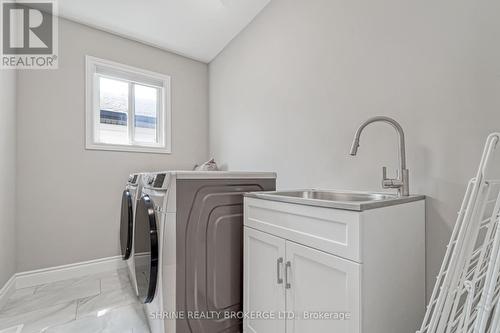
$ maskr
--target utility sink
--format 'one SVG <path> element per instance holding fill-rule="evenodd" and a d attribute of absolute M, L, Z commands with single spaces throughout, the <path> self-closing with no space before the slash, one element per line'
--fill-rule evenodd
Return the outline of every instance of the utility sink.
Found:
<path fill-rule="evenodd" d="M 356 202 L 375 201 L 394 198 L 394 195 L 389 195 L 374 193 L 362 193 L 340 192 L 331 191 L 313 190 L 307 190 L 303 191 L 276 192 L 268 194 L 275 195 L 286 196 L 299 198 L 310 199 L 324 200 L 333 201 L 345 201 Z"/>
<path fill-rule="evenodd" d="M 426 197 L 421 195 L 399 196 L 394 194 L 370 192 L 350 191 L 324 190 L 309 189 L 307 190 L 279 191 L 269 192 L 261 192 L 249 193 L 245 196 L 269 200 L 314 206 L 326 207 L 340 209 L 359 211 L 401 204 L 414 201 L 422 200 Z"/>

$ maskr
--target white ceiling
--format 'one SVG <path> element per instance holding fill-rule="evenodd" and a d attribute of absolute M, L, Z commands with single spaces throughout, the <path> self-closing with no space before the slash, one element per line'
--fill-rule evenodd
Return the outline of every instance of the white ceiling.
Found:
<path fill-rule="evenodd" d="M 123 0 L 59 0 L 59 15 L 65 18 L 120 35 L 205 62 L 210 62 L 237 34 L 241 32 L 260 11 L 271 1 L 269 0 Z"/>

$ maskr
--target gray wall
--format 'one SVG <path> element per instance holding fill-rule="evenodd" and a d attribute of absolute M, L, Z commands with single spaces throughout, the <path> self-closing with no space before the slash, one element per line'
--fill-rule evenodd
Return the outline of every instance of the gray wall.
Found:
<path fill-rule="evenodd" d="M 210 65 L 210 152 L 230 169 L 277 170 L 279 188 L 297 188 L 312 187 L 369 190 L 380 190 L 381 166 L 386 165 L 394 170 L 397 164 L 397 143 L 394 129 L 384 124 L 370 126 L 363 135 L 358 157 L 347 156 L 357 124 L 374 115 L 389 115 L 400 121 L 407 133 L 408 164 L 410 169 L 412 193 L 427 194 L 427 239 L 428 289 L 432 288 L 465 188 L 466 181 L 473 175 L 487 134 L 500 128 L 500 22 L 497 15 L 500 11 L 500 2 L 485 0 L 408 1 L 392 0 L 369 1 L 327 0 L 274 0 Z"/>
<path fill-rule="evenodd" d="M 0 290 L 4 285 L 16 271 L 16 260 L 15 243 L 16 239 L 15 206 L 16 189 L 15 185 L 16 173 L 16 133 L 15 135 L 16 121 L 15 105 L 16 97 L 16 72 L 12 70 L 0 70 L 0 174 L 2 178 L 0 189 Z"/>
<path fill-rule="evenodd" d="M 163 169 L 190 168 L 196 163 L 206 159 L 208 150 L 208 69 L 208 65 L 61 19 L 59 28 L 60 68 L 56 70 L 20 71 L 18 78 L 18 202 L 18 271 L 24 271 L 111 256 L 119 255 L 119 214 L 121 193 L 129 173 L 136 171 L 150 171 Z M 172 79 L 172 155 L 84 150 L 84 58 L 86 54 L 170 75 Z"/>

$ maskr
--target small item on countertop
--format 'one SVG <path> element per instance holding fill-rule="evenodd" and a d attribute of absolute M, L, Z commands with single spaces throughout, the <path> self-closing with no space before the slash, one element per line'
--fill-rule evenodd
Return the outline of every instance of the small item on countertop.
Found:
<path fill-rule="evenodd" d="M 210 160 L 206 162 L 201 165 L 195 165 L 194 169 L 192 170 L 201 171 L 218 171 L 219 169 L 216 162 L 215 162 L 214 158 L 211 158 Z"/>

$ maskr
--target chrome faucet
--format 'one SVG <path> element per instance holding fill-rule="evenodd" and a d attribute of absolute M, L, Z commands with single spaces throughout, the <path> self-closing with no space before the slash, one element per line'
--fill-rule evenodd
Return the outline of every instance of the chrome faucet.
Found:
<path fill-rule="evenodd" d="M 350 153 L 350 155 L 355 156 L 359 146 L 361 131 L 368 125 L 375 122 L 382 122 L 387 123 L 393 126 L 399 135 L 399 150 L 400 169 L 395 179 L 387 178 L 387 168 L 383 166 L 383 171 L 382 188 L 394 188 L 398 190 L 398 196 L 409 196 L 409 171 L 406 167 L 405 142 L 404 133 L 403 129 L 397 121 L 391 118 L 384 116 L 377 116 L 369 119 L 360 125 L 355 134 Z"/>

